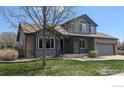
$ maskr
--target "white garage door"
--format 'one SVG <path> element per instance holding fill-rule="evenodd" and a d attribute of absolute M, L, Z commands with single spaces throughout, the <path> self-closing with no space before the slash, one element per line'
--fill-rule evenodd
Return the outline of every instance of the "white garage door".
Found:
<path fill-rule="evenodd" d="M 97 44 L 97 49 L 98 55 L 114 55 L 114 45 L 112 44 Z"/>

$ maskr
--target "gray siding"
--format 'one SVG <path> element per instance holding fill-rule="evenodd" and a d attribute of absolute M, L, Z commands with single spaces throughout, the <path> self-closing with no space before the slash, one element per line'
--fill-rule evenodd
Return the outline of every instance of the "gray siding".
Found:
<path fill-rule="evenodd" d="M 56 54 L 56 50 L 54 49 L 47 49 L 46 55 L 49 56 L 55 56 Z M 36 52 L 36 57 L 39 57 L 43 55 L 42 49 L 37 49 Z"/>

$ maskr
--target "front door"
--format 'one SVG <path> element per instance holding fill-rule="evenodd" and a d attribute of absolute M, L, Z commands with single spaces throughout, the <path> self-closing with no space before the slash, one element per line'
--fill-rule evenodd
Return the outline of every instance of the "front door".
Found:
<path fill-rule="evenodd" d="M 64 49 L 65 47 L 65 53 L 74 53 L 74 43 L 73 38 L 69 37 L 71 38 L 66 38 L 64 41 L 64 47 L 65 45 Z"/>
<path fill-rule="evenodd" d="M 76 37 L 74 40 L 74 53 L 77 54 L 79 53 L 79 41 Z"/>

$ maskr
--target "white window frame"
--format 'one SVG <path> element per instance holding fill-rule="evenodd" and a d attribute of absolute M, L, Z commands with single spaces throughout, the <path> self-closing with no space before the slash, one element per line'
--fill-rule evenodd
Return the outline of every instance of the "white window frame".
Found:
<path fill-rule="evenodd" d="M 90 26 L 90 29 L 91 31 L 89 32 L 93 33 L 95 33 L 95 27 L 94 26 Z M 92 30 L 93 28 L 94 30 L 94 32 L 92 32 Z"/>
<path fill-rule="evenodd" d="M 82 32 L 85 33 L 87 32 L 87 24 L 85 23 L 81 23 L 82 28 Z M 83 25 L 85 25 L 85 29 L 83 31 Z"/>
<path fill-rule="evenodd" d="M 80 39 L 79 43 L 80 42 L 81 44 L 81 41 L 84 41 L 85 43 L 84 42 L 85 46 L 84 48 L 80 47 L 80 49 L 86 49 L 86 41 L 85 39 Z"/>
<path fill-rule="evenodd" d="M 51 38 L 53 38 L 54 44 L 53 45 L 54 47 L 52 48 L 45 48 L 48 49 L 55 49 L 55 42 L 55 37 L 45 37 L 50 39 L 50 46 L 51 44 Z M 42 38 L 44 38 L 39 36 L 38 39 L 38 49 L 43 49 L 43 45 L 42 48 L 39 48 L 39 39 Z"/>

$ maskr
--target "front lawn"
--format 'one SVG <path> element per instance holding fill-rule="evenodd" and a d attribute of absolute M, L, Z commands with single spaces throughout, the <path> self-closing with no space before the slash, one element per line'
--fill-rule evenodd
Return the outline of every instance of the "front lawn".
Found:
<path fill-rule="evenodd" d="M 43 76 L 41 75 L 46 76 L 64 76 L 97 76 L 110 75 L 119 73 L 124 72 L 124 61 L 120 60 L 114 60 L 98 61 L 83 61 L 67 60 L 58 59 L 56 60 L 47 60 L 48 68 L 44 70 L 39 70 L 35 69 L 41 66 L 41 63 L 38 61 L 34 62 L 18 63 L 0 63 L 0 75 L 3 76 Z"/>

